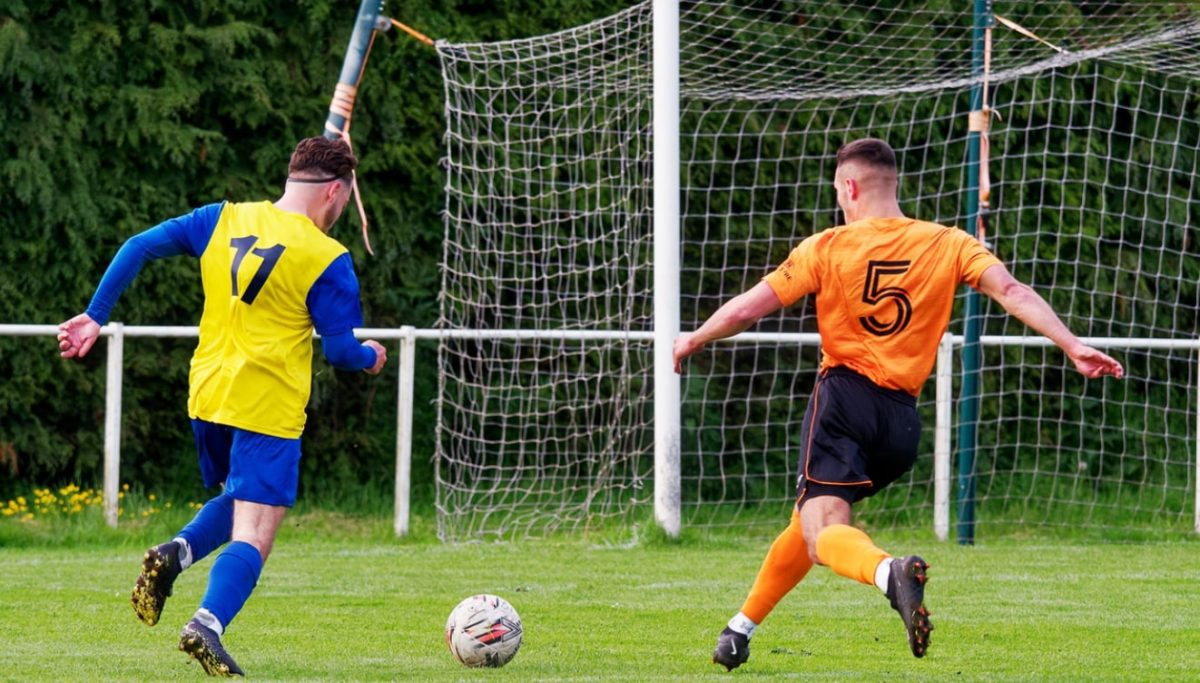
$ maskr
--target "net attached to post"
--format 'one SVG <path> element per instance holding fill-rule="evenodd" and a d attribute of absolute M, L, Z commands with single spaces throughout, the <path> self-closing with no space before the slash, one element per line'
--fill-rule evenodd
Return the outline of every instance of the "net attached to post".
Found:
<path fill-rule="evenodd" d="M 492 44 L 439 45 L 446 85 L 447 194 L 436 472 L 439 533 L 446 539 L 541 536 L 561 531 L 636 530 L 652 523 L 653 443 L 650 3 L 643 3 L 613 17 L 550 36 Z M 994 31 L 990 75 L 992 212 L 985 241 L 1016 275 L 1046 297 L 1080 336 L 1104 338 L 1128 369 L 1126 381 L 1088 381 L 1073 372 L 1060 352 L 1031 340 L 988 341 L 1028 334 L 1024 326 L 987 304 L 976 473 L 980 530 L 1088 528 L 1110 536 L 1190 529 L 1195 488 L 1197 280 L 1197 75 L 1200 26 L 1193 11 L 1160 2 L 1047 1 L 994 3 L 994 11 L 1042 40 L 999 26 Z M 972 86 L 970 2 L 687 2 L 681 5 L 682 327 L 687 331 L 771 270 L 800 239 L 839 222 L 832 185 L 836 149 L 866 134 L 887 139 L 900 157 L 902 207 L 909 215 L 960 227 L 966 223 L 968 113 Z M 714 345 L 691 360 L 683 376 L 683 527 L 772 531 L 784 523 L 794 492 L 801 418 L 819 361 L 819 348 L 802 336 L 817 331 L 812 303 L 808 301 L 758 324 L 755 339 Z M 927 530 L 932 520 L 933 381 L 920 398 L 926 436 L 913 474 L 861 505 L 860 519 L 876 527 Z M 949 330 L 962 333 L 960 305 Z"/>
<path fill-rule="evenodd" d="M 464 335 L 442 340 L 439 349 L 441 380 L 437 461 L 439 531 L 443 538 L 540 535 L 560 529 L 625 527 L 630 516 L 650 498 L 652 349 L 649 340 L 634 334 L 651 329 L 650 130 L 648 9 L 639 7 L 596 24 L 544 38 L 485 45 L 439 45 L 447 87 L 447 185 L 445 261 L 441 328 Z"/>

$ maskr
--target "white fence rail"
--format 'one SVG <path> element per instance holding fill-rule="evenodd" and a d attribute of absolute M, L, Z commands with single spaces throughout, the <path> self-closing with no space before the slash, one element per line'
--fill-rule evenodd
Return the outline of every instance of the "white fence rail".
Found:
<path fill-rule="evenodd" d="M 412 415 L 416 341 L 454 338 L 601 340 L 654 341 L 654 332 L 614 331 L 473 330 L 434 330 L 405 326 L 398 328 L 361 328 L 354 331 L 359 339 L 399 340 L 398 371 L 394 531 L 399 536 L 407 535 L 409 528 L 411 477 Z M 107 345 L 103 492 L 105 518 L 109 526 L 117 527 L 121 427 L 124 339 L 129 337 L 185 338 L 198 336 L 198 328 L 186 326 L 132 326 L 110 322 L 101 328 L 101 335 L 109 338 Z M 949 533 L 950 517 L 953 351 L 962 341 L 962 336 L 946 334 L 939 347 L 935 372 L 934 529 L 938 539 L 947 540 Z M 1083 343 L 1103 349 L 1163 349 L 1200 351 L 1200 339 L 1189 340 L 1148 338 L 1083 338 Z M 819 344 L 819 336 L 812 334 L 747 332 L 725 341 Z M 985 336 L 981 337 L 982 346 L 1048 347 L 1054 344 L 1042 336 Z M 0 336 L 55 336 L 59 330 L 53 325 L 0 324 Z M 1200 381 L 1197 377 L 1197 441 L 1195 451 L 1196 472 L 1200 472 Z M 1200 534 L 1200 488 L 1198 484 L 1195 496 L 1194 529 Z"/>

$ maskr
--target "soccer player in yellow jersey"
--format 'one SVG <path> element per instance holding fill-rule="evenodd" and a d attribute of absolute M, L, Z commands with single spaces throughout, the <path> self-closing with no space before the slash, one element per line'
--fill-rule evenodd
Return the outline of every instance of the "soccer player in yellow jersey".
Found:
<path fill-rule="evenodd" d="M 205 486 L 223 488 L 173 540 L 147 550 L 131 598 L 136 615 L 149 626 L 156 625 L 179 572 L 228 542 L 214 562 L 201 606 L 182 630 L 179 647 L 200 662 L 209 675 L 238 676 L 244 673 L 224 648 L 219 638 L 252 593 L 286 511 L 295 503 L 301 438 L 311 386 L 313 329 L 322 335 L 323 354 L 337 368 L 379 374 L 386 360 L 385 348 L 374 340 L 358 343 L 352 329 L 362 324 L 358 282 L 347 250 L 327 234 L 343 211 L 350 196 L 352 175 L 358 162 L 344 142 L 318 137 L 300 141 L 291 156 L 284 193 L 276 202 L 212 204 L 167 221 L 127 240 L 109 266 L 86 312 L 60 324 L 59 345 L 63 358 L 81 358 L 89 352 L 118 298 L 147 260 L 185 254 L 199 259 L 205 300 L 199 327 L 199 341 L 191 363 L 188 406 Z"/>
<path fill-rule="evenodd" d="M 932 626 L 924 600 L 927 564 L 917 555 L 894 559 L 851 523 L 851 505 L 877 492 L 910 469 L 917 455 L 920 427 L 915 401 L 935 362 L 936 349 L 947 327 L 957 286 L 964 282 L 996 300 L 1005 310 L 1057 344 L 1085 377 L 1123 376 L 1123 368 L 1116 360 L 1082 343 L 1065 326 L 1041 296 L 1013 278 L 1004 265 L 978 241 L 961 230 L 905 217 L 897 201 L 897 168 L 894 151 L 882 140 L 867 138 L 848 143 L 838 151 L 834 185 L 847 224 L 822 231 L 800 242 L 780 267 L 749 290 L 727 302 L 693 333 L 680 335 L 673 346 L 676 366 L 710 342 L 742 332 L 764 316 L 814 294 L 823 355 L 820 371 L 803 420 L 796 503 L 789 526 L 774 541 L 743 606 L 719 636 L 713 660 L 730 670 L 748 661 L 750 636 L 779 600 L 802 580 L 814 563 L 881 590 L 901 616 L 913 655 L 921 658 L 927 651 Z"/>

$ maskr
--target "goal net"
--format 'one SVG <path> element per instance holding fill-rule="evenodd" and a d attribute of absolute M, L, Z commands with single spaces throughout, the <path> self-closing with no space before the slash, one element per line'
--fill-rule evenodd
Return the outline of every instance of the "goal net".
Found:
<path fill-rule="evenodd" d="M 513 538 L 582 530 L 635 535 L 652 524 L 653 472 L 652 6 L 647 2 L 592 24 L 548 36 L 490 44 L 438 45 L 446 86 L 447 168 L 436 466 L 439 533 L 445 539 Z M 993 10 L 1011 23 L 993 28 L 989 64 L 991 207 L 984 239 L 1013 273 L 1047 298 L 1077 335 L 1101 339 L 1126 366 L 1126 381 L 1087 381 L 995 305 L 984 302 L 984 340 L 974 479 L 980 530 L 1086 528 L 1108 534 L 1190 530 L 1196 486 L 1198 251 L 1192 222 L 1197 204 L 1197 14 L 1173 3 L 1041 0 L 995 4 Z M 681 318 L 685 332 L 772 270 L 800 239 L 840 222 L 832 185 L 836 149 L 866 134 L 888 140 L 900 156 L 902 207 L 909 216 L 965 227 L 968 219 L 968 115 L 978 79 L 972 70 L 972 2 L 681 2 L 680 40 Z M 713 345 L 689 361 L 683 376 L 681 470 L 683 527 L 773 531 L 785 522 L 794 493 L 800 423 L 820 358 L 810 300 L 762 321 L 749 337 Z M 858 517 L 874 527 L 928 529 L 933 515 L 933 381 L 919 400 L 926 432 L 913 473 L 862 505 Z M 963 334 L 963 290 L 949 332 Z M 954 392 L 962 369 L 954 353 Z"/>

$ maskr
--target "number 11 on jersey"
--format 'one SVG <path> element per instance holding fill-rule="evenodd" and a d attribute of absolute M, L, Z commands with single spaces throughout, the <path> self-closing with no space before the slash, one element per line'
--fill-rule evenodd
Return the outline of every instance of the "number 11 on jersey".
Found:
<path fill-rule="evenodd" d="M 252 248 L 259 237 L 252 235 L 241 237 L 235 237 L 230 240 L 231 248 L 236 249 L 231 266 L 231 295 L 236 297 L 239 293 L 238 272 L 247 253 L 252 253 L 263 260 L 241 297 L 242 301 L 247 304 L 252 304 L 285 250 L 285 246 L 280 244 L 265 248 Z"/>

